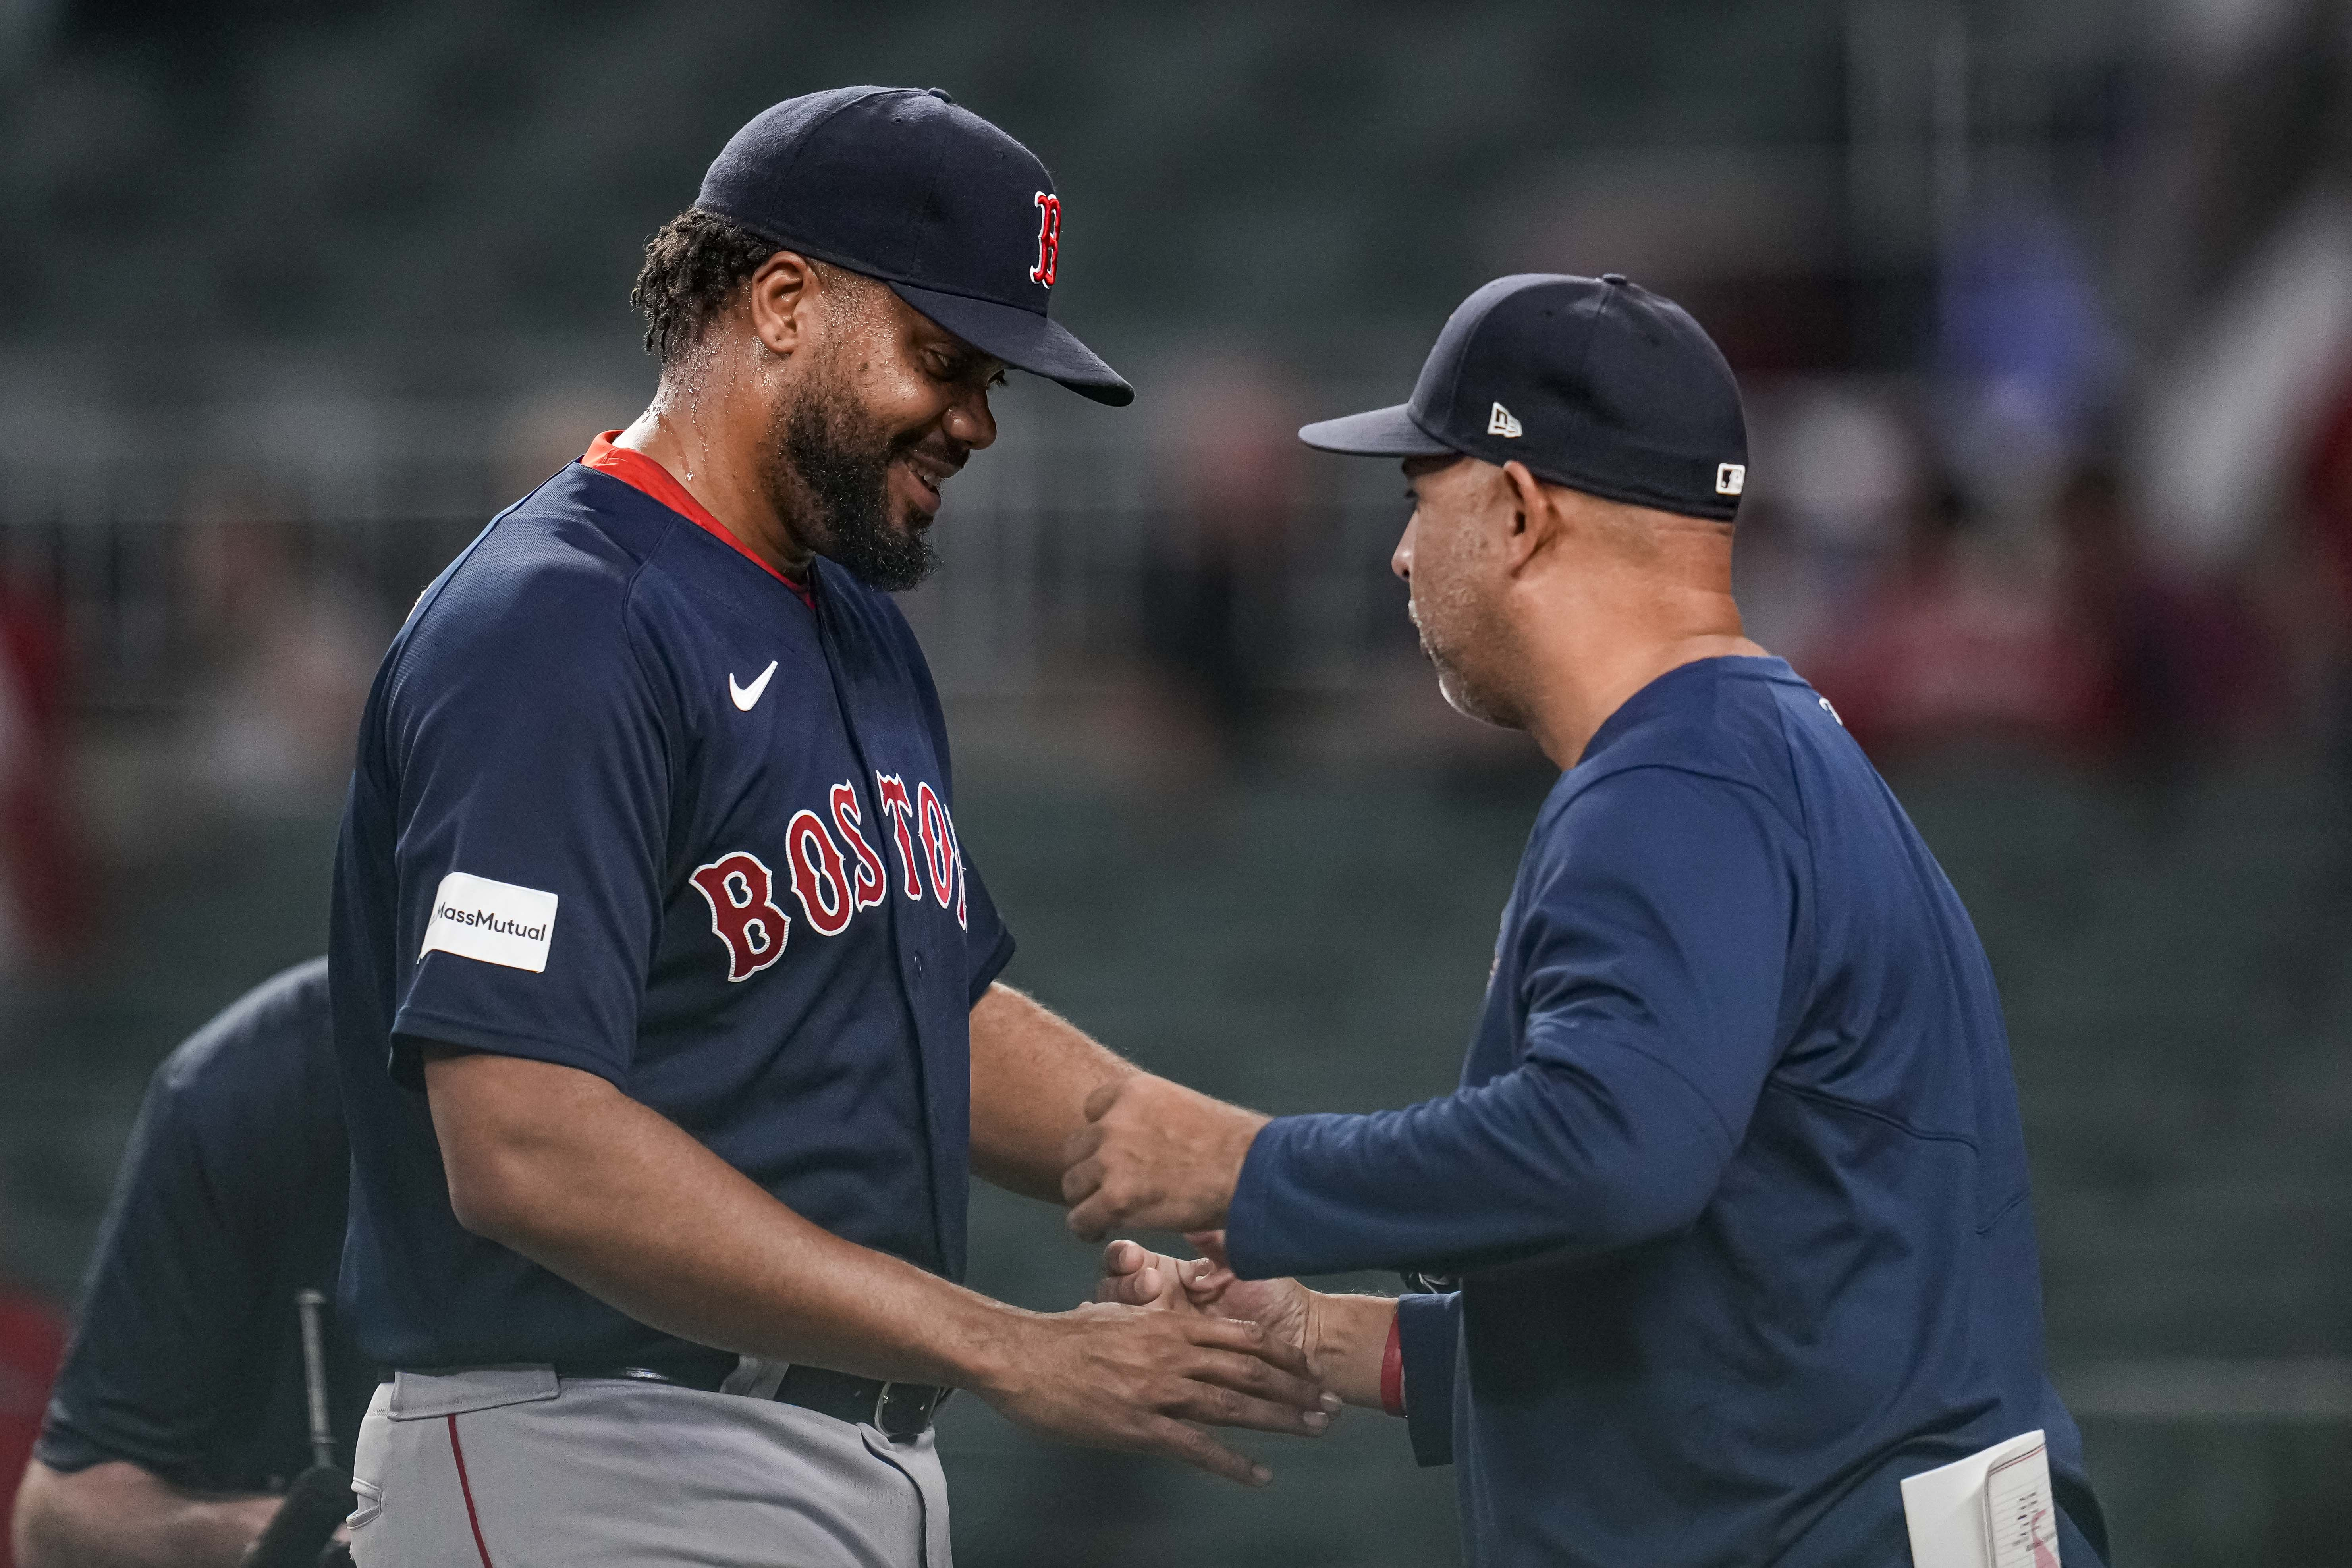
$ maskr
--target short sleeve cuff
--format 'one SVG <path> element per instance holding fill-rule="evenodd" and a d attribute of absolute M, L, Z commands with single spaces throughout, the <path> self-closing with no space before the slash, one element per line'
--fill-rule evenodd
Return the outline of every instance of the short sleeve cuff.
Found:
<path fill-rule="evenodd" d="M 123 1462 L 131 1463 L 174 1485 L 203 1486 L 202 1453 L 187 1450 L 161 1433 L 144 1436 L 119 1426 L 91 1431 L 62 1396 L 52 1397 L 32 1451 L 33 1458 L 58 1474 L 77 1474 L 102 1464 Z"/>
<path fill-rule="evenodd" d="M 53 1415 L 51 1420 L 43 1426 L 34 1447 L 33 1457 L 48 1468 L 63 1474 L 73 1474 L 121 1458 L 99 1447 L 71 1429 L 58 1423 Z"/>
<path fill-rule="evenodd" d="M 1459 1293 L 1411 1295 L 1399 1299 L 1398 1323 L 1403 1367 L 1408 1434 L 1416 1463 L 1425 1468 L 1447 1465 L 1454 1461 L 1454 1389 L 1459 1342 Z"/>
<path fill-rule="evenodd" d="M 571 1042 L 542 1037 L 509 1028 L 484 1026 L 411 1005 L 401 1008 L 394 1017 L 388 1066 L 393 1079 L 405 1089 L 424 1090 L 422 1048 L 428 1042 L 488 1054 L 538 1060 L 583 1071 L 625 1089 L 626 1065 L 608 1060 Z"/>
<path fill-rule="evenodd" d="M 969 986 L 968 1007 L 976 1005 L 1009 963 L 1015 950 L 1015 942 L 1011 931 L 1001 929 L 998 941 L 987 957 L 973 968 Z"/>

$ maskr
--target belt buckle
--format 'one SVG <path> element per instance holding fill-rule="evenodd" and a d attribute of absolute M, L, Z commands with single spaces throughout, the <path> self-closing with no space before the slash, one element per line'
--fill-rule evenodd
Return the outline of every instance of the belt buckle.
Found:
<path fill-rule="evenodd" d="M 950 1391 L 935 1385 L 885 1382 L 876 1395 L 872 1424 L 893 1440 L 910 1440 L 919 1436 Z M 892 1425 L 894 1395 L 910 1400 L 903 1427 Z"/>

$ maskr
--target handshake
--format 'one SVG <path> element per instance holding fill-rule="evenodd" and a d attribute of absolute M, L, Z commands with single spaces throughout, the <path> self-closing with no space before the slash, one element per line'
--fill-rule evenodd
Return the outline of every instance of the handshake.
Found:
<path fill-rule="evenodd" d="M 1073 1231 L 1093 1240 L 1121 1226 L 1185 1232 L 1202 1258 L 1179 1260 L 1125 1239 L 1108 1244 L 1095 1302 L 1066 1314 L 1029 1320 L 1041 1336 L 1024 1346 L 1006 1382 L 973 1390 L 1016 1422 L 1068 1441 L 1172 1457 L 1246 1485 L 1266 1485 L 1270 1471 L 1206 1436 L 1202 1425 L 1320 1436 L 1344 1403 L 1383 1407 L 1383 1359 L 1396 1307 L 1392 1300 L 1312 1292 L 1294 1280 L 1240 1280 L 1227 1264 L 1222 1229 L 1248 1148 L 1268 1119 L 1154 1077 L 1135 1073 L 1098 1088 L 1085 1104 L 1087 1125 L 1067 1141 L 1062 1187 Z"/>

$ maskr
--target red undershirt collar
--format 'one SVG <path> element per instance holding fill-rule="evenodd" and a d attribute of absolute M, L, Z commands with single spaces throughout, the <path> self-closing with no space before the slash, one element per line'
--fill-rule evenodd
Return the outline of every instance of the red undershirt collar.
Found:
<path fill-rule="evenodd" d="M 730 546 L 793 591 L 814 608 L 812 584 L 787 575 L 761 557 L 709 511 L 662 464 L 643 453 L 614 444 L 621 430 L 600 433 L 581 460 L 583 465 L 611 475 L 686 518 Z"/>

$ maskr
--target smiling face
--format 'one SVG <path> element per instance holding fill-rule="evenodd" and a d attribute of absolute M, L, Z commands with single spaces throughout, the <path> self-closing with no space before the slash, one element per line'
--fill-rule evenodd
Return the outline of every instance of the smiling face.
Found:
<path fill-rule="evenodd" d="M 1406 459 L 1404 472 L 1413 510 L 1391 559 L 1391 570 L 1410 586 L 1409 612 L 1447 702 L 1466 716 L 1506 728 L 1524 728 L 1524 712 L 1512 674 L 1517 666 L 1500 605 L 1508 579 L 1506 552 L 1514 498 L 1502 468 L 1467 457 L 1438 456 Z"/>
<path fill-rule="evenodd" d="M 826 556 L 877 588 L 893 592 L 915 586 L 934 569 L 938 555 L 927 534 L 941 503 L 941 488 L 975 450 L 992 444 L 997 431 L 987 402 L 990 388 L 1003 384 L 1004 365 L 929 321 L 881 283 L 823 267 L 817 330 L 797 353 L 803 362 L 774 400 L 761 475 L 771 503 L 808 548 Z"/>

